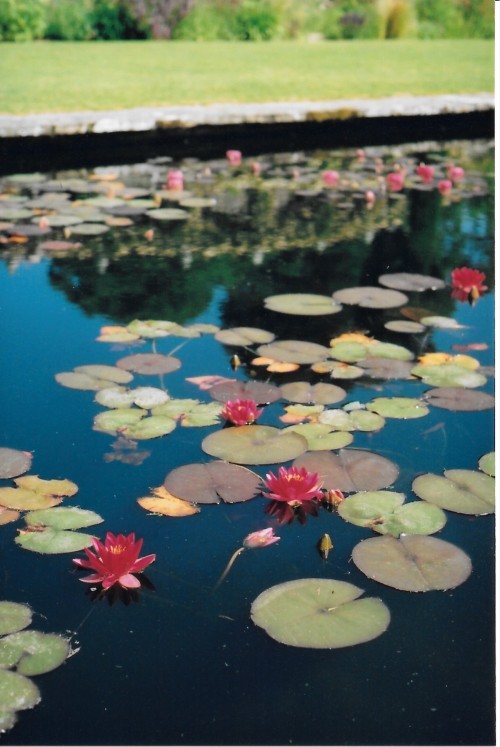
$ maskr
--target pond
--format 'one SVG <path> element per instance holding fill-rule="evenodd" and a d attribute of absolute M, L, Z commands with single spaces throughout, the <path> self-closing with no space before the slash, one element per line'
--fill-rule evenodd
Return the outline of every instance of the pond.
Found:
<path fill-rule="evenodd" d="M 236 745 L 477 745 L 494 743 L 494 675 L 493 364 L 494 360 L 493 151 L 490 140 L 454 141 L 353 149 L 267 154 L 250 158 L 235 152 L 211 160 L 155 158 L 126 166 L 3 176 L 0 191 L 0 304 L 2 316 L 2 435 L 0 443 L 0 600 L 17 604 L 0 607 L 0 714 L 4 744 Z M 107 591 L 72 560 L 86 558 L 83 547 L 109 533 L 143 539 L 141 557 L 150 556 L 132 578 L 127 573 Z M 236 398 L 251 401 L 243 409 L 243 425 L 233 424 Z M 469 285 L 456 268 L 478 270 Z"/>

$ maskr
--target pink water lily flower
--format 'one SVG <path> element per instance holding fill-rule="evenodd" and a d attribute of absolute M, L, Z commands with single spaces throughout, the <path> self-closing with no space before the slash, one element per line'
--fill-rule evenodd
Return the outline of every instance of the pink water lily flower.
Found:
<path fill-rule="evenodd" d="M 447 179 L 443 179 L 438 182 L 438 190 L 443 196 L 447 196 L 451 193 L 453 188 L 453 184 L 451 180 Z"/>
<path fill-rule="evenodd" d="M 419 176 L 424 184 L 428 184 L 432 183 L 434 176 L 435 170 L 433 166 L 422 163 L 415 169 L 417 175 Z"/>
<path fill-rule="evenodd" d="M 456 182 L 461 181 L 464 177 L 465 173 L 463 168 L 459 166 L 454 166 L 456 165 L 452 164 L 447 168 L 447 176 L 452 182 Z"/>
<path fill-rule="evenodd" d="M 176 169 L 168 172 L 167 177 L 167 186 L 168 190 L 175 191 L 182 191 L 184 188 L 184 176 L 182 171 Z"/>
<path fill-rule="evenodd" d="M 274 473 L 268 473 L 264 482 L 270 499 L 277 501 L 285 502 L 293 506 L 297 506 L 305 502 L 315 499 L 320 499 L 323 497 L 322 488 L 323 483 L 320 479 L 318 473 L 310 473 L 304 467 L 300 468 L 292 467 L 288 469 L 280 466 L 277 477 Z"/>
<path fill-rule="evenodd" d="M 227 400 L 224 408 L 221 412 L 221 416 L 226 420 L 237 426 L 253 424 L 264 410 L 258 408 L 254 400 L 245 399 Z"/>
<path fill-rule="evenodd" d="M 252 549 L 266 547 L 280 540 L 280 538 L 274 534 L 273 528 L 268 528 L 256 531 L 247 535 L 243 541 L 243 545 L 245 548 Z"/>
<path fill-rule="evenodd" d="M 232 149 L 234 150 L 226 150 L 226 157 L 231 166 L 237 166 L 241 164 L 242 159 L 242 155 L 241 151 Z"/>
<path fill-rule="evenodd" d="M 404 185 L 404 173 L 400 171 L 395 171 L 387 174 L 386 179 L 387 187 L 390 192 L 394 192 L 401 191 Z"/>
<path fill-rule="evenodd" d="M 337 171 L 333 170 L 327 170 L 322 173 L 322 180 L 325 186 L 332 187 L 336 186 L 339 180 L 339 175 Z"/>
<path fill-rule="evenodd" d="M 452 297 L 462 302 L 468 301 L 473 304 L 479 298 L 482 293 L 486 292 L 488 288 L 483 284 L 486 277 L 484 273 L 472 268 L 463 267 L 461 268 L 456 268 L 451 272 Z"/>
<path fill-rule="evenodd" d="M 121 534 L 115 535 L 108 531 L 104 543 L 93 537 L 92 542 L 95 552 L 85 548 L 87 559 L 73 558 L 73 563 L 80 567 L 94 571 L 94 573 L 79 580 L 88 583 L 101 583 L 104 591 L 117 584 L 126 589 L 132 589 L 140 587 L 140 581 L 132 574 L 140 573 L 156 559 L 156 554 L 151 554 L 140 558 L 139 554 L 143 543 L 142 539 L 135 540 L 135 534 L 131 533 L 127 536 Z"/>

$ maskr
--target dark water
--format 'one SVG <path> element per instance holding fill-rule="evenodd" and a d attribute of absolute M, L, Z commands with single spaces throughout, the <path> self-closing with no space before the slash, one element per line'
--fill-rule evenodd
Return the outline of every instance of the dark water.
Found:
<path fill-rule="evenodd" d="M 353 151 L 284 154 L 262 157 L 263 174 L 253 178 L 247 163 L 231 171 L 222 158 L 209 164 L 188 159 L 181 163 L 187 187 L 200 196 L 216 196 L 216 208 L 193 208 L 189 221 L 155 224 L 141 212 L 128 228 L 114 228 L 101 236 L 70 236 L 83 248 L 60 254 L 39 249 L 42 241 L 63 237 L 62 228 L 20 244 L 0 244 L 1 402 L 1 445 L 33 452 L 32 473 L 47 479 L 70 478 L 80 489 L 72 504 L 98 511 L 106 521 L 95 532 L 133 532 L 144 539 L 144 552 L 158 555 L 146 574 L 155 589 L 142 588 L 137 603 L 92 601 L 67 555 L 41 555 L 20 549 L 13 541 L 23 521 L 0 527 L 0 598 L 29 604 L 36 613 L 33 628 L 70 635 L 79 652 L 56 670 L 37 678 L 43 701 L 32 710 L 20 713 L 17 725 L 2 737 L 5 744 L 240 745 L 481 745 L 494 743 L 494 518 L 449 513 L 440 537 L 461 547 L 472 558 L 473 574 L 464 584 L 448 592 L 407 593 L 370 581 L 350 560 L 353 546 L 371 533 L 323 510 L 306 521 L 278 527 L 263 511 L 267 502 L 262 496 L 242 504 L 205 506 L 197 516 L 178 519 L 149 515 L 135 503 L 177 466 L 211 459 L 200 448 L 202 437 L 221 427 L 179 428 L 163 438 L 139 442 L 138 450 L 151 452 L 139 466 L 106 459 L 114 437 L 92 430 L 92 419 L 102 408 L 93 401 L 93 393 L 60 387 L 53 376 L 87 363 L 114 364 L 123 355 L 151 350 L 150 341 L 139 348 L 95 342 L 102 325 L 152 319 L 269 329 L 280 339 L 310 340 L 324 344 L 342 332 L 360 330 L 420 352 L 453 352 L 453 344 L 486 343 L 488 349 L 470 352 L 485 368 L 494 362 L 493 211 L 489 187 L 493 167 L 490 143 L 419 144 L 392 151 L 374 148 L 361 168 Z M 321 651 L 289 647 L 275 642 L 250 621 L 250 603 L 266 588 L 295 578 L 333 578 L 348 581 L 383 600 L 392 612 L 388 631 L 375 640 L 355 647 Z M 409 303 L 455 319 L 464 327 L 416 336 L 391 333 L 382 325 L 400 314 L 397 309 L 375 311 L 346 306 L 339 314 L 317 317 L 291 316 L 265 310 L 263 298 L 286 291 L 327 294 L 349 286 L 376 285 L 380 273 L 407 271 L 449 279 L 451 269 L 465 265 L 485 271 L 489 290 L 474 307 L 450 299 L 450 289 L 409 294 Z M 459 413 L 433 408 L 425 418 L 407 421 L 389 420 L 381 432 L 355 434 L 353 447 L 370 449 L 398 463 L 400 474 L 392 488 L 414 498 L 410 485 L 417 474 L 453 468 L 476 469 L 479 457 L 493 449 L 493 411 Z M 185 379 L 211 373 L 241 379 L 330 381 L 303 368 L 295 374 L 271 375 L 251 367 L 248 352 L 224 346 L 210 334 L 188 341 L 178 353 L 183 367 L 162 380 L 172 397 L 210 398 Z M 436 192 L 409 187 L 398 197 L 379 196 L 372 211 L 366 209 L 361 185 L 373 178 L 374 159 L 381 158 L 386 172 L 395 160 L 410 164 L 423 160 L 464 165 L 468 180 L 461 199 L 445 200 Z M 377 396 L 419 396 L 429 388 L 418 380 L 375 381 L 335 382 L 347 389 L 347 401 L 367 402 Z M 222 570 L 247 533 L 273 525 L 281 542 L 240 557 L 222 585 L 212 590 Z M 118 180 L 153 192 L 159 190 L 170 164 L 160 160 L 117 170 Z M 316 181 L 323 168 L 336 168 L 346 175 L 343 198 L 336 201 Z M 325 531 L 333 537 L 335 549 L 324 562 L 314 546 Z M 33 198 L 41 190 L 6 180 L 2 188 Z M 278 426 L 283 403 L 267 407 L 261 422 Z M 167 353 L 186 340 L 171 336 L 157 341 L 157 351 Z M 135 375 L 133 385 L 160 386 L 159 377 Z M 87 176 L 80 172 L 48 175 L 58 180 Z M 229 358 L 240 353 L 244 365 L 233 372 Z M 145 230 L 155 228 L 154 240 L 144 239 Z M 253 468 L 262 476 L 271 468 L 264 465 Z M 494 391 L 490 375 L 483 391 Z"/>

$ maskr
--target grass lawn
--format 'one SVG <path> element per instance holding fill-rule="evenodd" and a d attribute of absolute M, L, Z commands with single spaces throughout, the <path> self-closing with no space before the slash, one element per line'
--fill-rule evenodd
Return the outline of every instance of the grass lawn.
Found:
<path fill-rule="evenodd" d="M 390 41 L 282 42 L 175 42 L 153 41 L 103 42 L 40 42 L 0 44 L 0 113 L 16 114 L 232 102 L 327 100 L 347 98 L 486 92 L 494 91 L 494 42 L 483 40 L 441 40 L 435 41 L 397 40 Z"/>

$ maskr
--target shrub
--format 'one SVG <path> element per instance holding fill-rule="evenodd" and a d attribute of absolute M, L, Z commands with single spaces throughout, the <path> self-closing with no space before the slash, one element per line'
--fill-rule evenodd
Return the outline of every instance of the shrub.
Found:
<path fill-rule="evenodd" d="M 227 3 L 203 1 L 195 5 L 193 9 L 187 13 L 173 30 L 172 35 L 174 39 L 207 41 L 220 40 L 228 40 L 237 38 L 234 10 L 229 7 Z"/>
<path fill-rule="evenodd" d="M 0 40 L 5 41 L 27 41 L 42 38 L 46 27 L 46 10 L 44 0 L 0 0 Z"/>
<path fill-rule="evenodd" d="M 127 3 L 122 0 L 93 0 L 93 8 L 90 14 L 90 20 L 94 38 L 101 40 L 138 39 L 143 39 L 148 37 L 147 31 L 142 25 L 138 19 L 134 17 Z"/>
<path fill-rule="evenodd" d="M 416 12 L 418 20 L 418 34 L 420 38 L 425 38 L 429 39 L 438 38 L 451 38 L 463 36 L 465 32 L 463 18 L 457 3 L 452 0 L 433 0 L 433 2 L 428 2 L 428 0 L 416 0 Z"/>
<path fill-rule="evenodd" d="M 49 39 L 78 41 L 90 39 L 92 34 L 92 28 L 90 18 L 90 12 L 91 8 L 90 1 L 81 0 L 75 3 L 73 0 L 51 0 L 47 10 L 47 24 L 45 37 Z"/>
<path fill-rule="evenodd" d="M 123 0 L 129 10 L 130 14 L 136 21 L 140 28 L 146 32 L 148 37 L 158 39 L 166 39 L 171 38 L 173 34 L 173 30 L 192 8 L 195 4 L 195 0 Z"/>
<path fill-rule="evenodd" d="M 404 38 L 416 34 L 416 18 L 412 0 L 378 0 L 379 24 L 379 37 L 385 39 L 393 39 Z M 423 2 L 432 5 L 435 1 L 423 0 Z M 452 0 L 444 0 L 448 3 Z"/>
<path fill-rule="evenodd" d="M 377 37 L 379 28 L 377 11 L 373 3 L 368 0 L 344 0 L 344 2 L 328 7 L 323 13 L 321 31 L 326 39 L 365 39 Z"/>
<path fill-rule="evenodd" d="M 277 35 L 280 20 L 280 16 L 277 4 L 269 0 L 242 0 L 238 8 L 237 8 L 235 16 L 237 35 L 239 39 L 252 41 L 269 40 L 273 38 Z"/>

